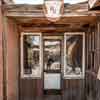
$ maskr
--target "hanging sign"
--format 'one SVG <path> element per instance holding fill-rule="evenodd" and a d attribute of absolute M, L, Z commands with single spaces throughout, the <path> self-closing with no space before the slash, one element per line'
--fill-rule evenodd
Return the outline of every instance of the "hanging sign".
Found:
<path fill-rule="evenodd" d="M 45 0 L 44 3 L 44 11 L 45 15 L 47 18 L 49 20 L 53 22 L 55 22 L 59 20 L 62 15 L 64 6 L 63 3 L 64 5 L 63 0 Z"/>
<path fill-rule="evenodd" d="M 89 0 L 88 3 L 89 3 L 89 7 L 92 8 L 93 8 L 93 7 L 97 1 L 98 0 Z"/>

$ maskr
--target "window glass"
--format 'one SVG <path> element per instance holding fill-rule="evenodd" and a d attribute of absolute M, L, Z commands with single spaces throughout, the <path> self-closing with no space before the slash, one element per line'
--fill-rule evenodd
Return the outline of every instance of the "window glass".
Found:
<path fill-rule="evenodd" d="M 81 77 L 81 76 L 83 73 L 83 66 L 84 68 L 83 61 L 83 35 L 66 35 L 65 38 L 65 67 L 64 71 L 65 69 L 64 73 L 65 71 L 64 75 L 67 77 L 78 77 L 76 76 L 80 77 Z"/>
<path fill-rule="evenodd" d="M 23 38 L 23 73 L 24 75 L 28 75 L 32 77 L 39 77 L 41 73 L 40 62 L 40 36 L 30 35 L 24 35 Z"/>
<path fill-rule="evenodd" d="M 48 71 L 53 71 L 58 70 L 59 71 L 60 70 L 61 60 L 61 49 L 60 51 L 61 45 L 61 41 L 53 40 L 55 41 L 51 40 L 45 40 L 44 43 L 44 56 L 45 70 Z"/>

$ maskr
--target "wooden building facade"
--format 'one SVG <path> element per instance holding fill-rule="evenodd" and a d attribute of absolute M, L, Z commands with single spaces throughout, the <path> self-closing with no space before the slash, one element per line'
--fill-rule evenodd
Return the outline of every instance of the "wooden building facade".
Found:
<path fill-rule="evenodd" d="M 88 3 L 86 2 L 72 5 L 66 4 L 64 6 L 64 13 L 60 19 L 60 20 L 56 22 L 52 22 L 48 21 L 44 14 L 43 10 L 42 5 L 17 5 L 12 3 L 7 0 L 2 0 L 4 1 L 0 1 L 0 100 L 53 100 L 57 99 L 62 100 L 99 100 L 100 96 L 100 71 L 99 73 L 100 67 L 100 12 L 97 8 L 92 10 L 88 8 Z"/>

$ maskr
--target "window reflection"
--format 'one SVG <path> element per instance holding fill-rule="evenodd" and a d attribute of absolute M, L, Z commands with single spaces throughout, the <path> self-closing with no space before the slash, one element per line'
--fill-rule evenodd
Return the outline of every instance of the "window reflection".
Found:
<path fill-rule="evenodd" d="M 60 41 L 55 41 L 57 40 L 53 41 L 52 40 L 50 41 L 51 40 L 48 40 L 44 41 L 44 48 L 45 46 L 44 50 L 45 54 L 44 52 L 44 56 L 45 70 L 51 71 L 50 70 L 54 71 L 55 70 L 59 70 L 60 68 L 61 60 L 61 56 L 60 45 L 61 47 Z"/>
<path fill-rule="evenodd" d="M 40 69 L 40 36 L 26 35 L 25 34 L 23 38 L 24 44 L 23 42 L 24 50 L 23 48 L 24 52 L 23 50 L 24 55 L 23 53 L 24 57 L 24 71 L 23 69 L 24 73 L 25 74 L 30 75 L 35 77 L 39 77 L 37 76 L 40 75 L 41 70 Z"/>
<path fill-rule="evenodd" d="M 68 75 L 81 75 L 82 73 L 82 62 L 83 58 L 82 60 L 83 55 L 82 51 L 83 53 L 83 38 L 82 37 L 84 36 L 80 35 L 66 35 L 66 58 L 65 63 L 66 61 L 65 68 L 65 74 Z"/>

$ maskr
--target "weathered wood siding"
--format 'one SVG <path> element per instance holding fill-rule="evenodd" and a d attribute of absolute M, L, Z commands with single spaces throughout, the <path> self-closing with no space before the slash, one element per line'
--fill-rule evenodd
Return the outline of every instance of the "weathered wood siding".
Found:
<path fill-rule="evenodd" d="M 2 16 L 3 18 L 2 12 L 1 8 L 2 10 L 1 5 L 1 0 L 0 2 L 0 100 L 3 100 L 3 53 L 2 55 L 3 51 L 2 45 L 3 47 L 2 43 L 2 39 L 3 29 L 3 24 L 2 26 L 3 23 L 2 19 L 3 21 Z"/>

